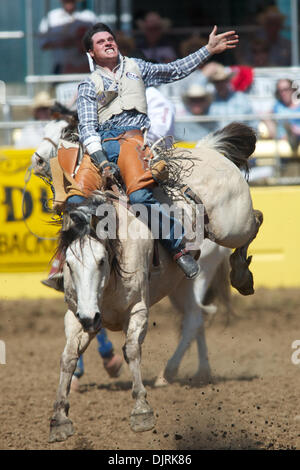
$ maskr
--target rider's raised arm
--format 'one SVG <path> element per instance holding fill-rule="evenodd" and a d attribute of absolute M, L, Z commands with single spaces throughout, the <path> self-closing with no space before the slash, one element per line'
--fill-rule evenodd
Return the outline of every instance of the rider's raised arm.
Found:
<path fill-rule="evenodd" d="M 93 83 L 89 78 L 79 85 L 78 90 L 77 105 L 77 109 L 79 121 L 79 125 L 78 125 L 80 141 L 86 148 L 90 155 L 102 148 L 98 131 L 99 126 L 97 112 L 97 100 L 95 87 Z"/>
<path fill-rule="evenodd" d="M 183 58 L 167 64 L 155 64 L 138 59 L 136 60 L 141 71 L 144 82 L 146 86 L 157 85 L 164 83 L 170 83 L 184 78 L 189 75 L 201 65 L 205 63 L 212 55 L 221 53 L 227 50 L 235 48 L 239 42 L 238 35 L 235 34 L 235 31 L 229 31 L 221 34 L 217 34 L 217 26 L 215 26 L 210 34 L 207 45 L 195 52 Z"/>
<path fill-rule="evenodd" d="M 184 78 L 190 74 L 209 59 L 211 55 L 205 46 L 199 50 L 181 59 L 165 64 L 157 64 L 145 61 L 141 59 L 135 59 L 140 69 L 146 87 L 153 86 L 165 83 L 170 83 Z"/>

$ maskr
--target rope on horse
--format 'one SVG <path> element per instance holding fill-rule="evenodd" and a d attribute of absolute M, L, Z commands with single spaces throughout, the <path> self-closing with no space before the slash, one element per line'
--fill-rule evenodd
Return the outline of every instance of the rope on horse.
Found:
<path fill-rule="evenodd" d="M 41 240 L 56 240 L 59 238 L 57 237 L 43 237 L 39 235 L 38 235 L 31 230 L 26 220 L 25 215 L 24 209 L 25 205 L 25 200 L 26 188 L 30 180 L 32 173 L 32 165 L 28 166 L 30 167 L 27 167 L 24 179 L 25 184 L 24 185 L 22 195 L 22 210 L 23 220 L 26 227 L 30 234 Z M 51 185 L 49 179 L 41 176 L 41 179 L 47 184 Z M 48 209 L 48 207 L 45 208 Z"/>

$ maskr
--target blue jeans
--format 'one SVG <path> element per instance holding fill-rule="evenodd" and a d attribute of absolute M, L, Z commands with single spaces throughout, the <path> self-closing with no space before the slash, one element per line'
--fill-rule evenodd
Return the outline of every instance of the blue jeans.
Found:
<path fill-rule="evenodd" d="M 100 355 L 103 359 L 108 358 L 112 355 L 113 351 L 113 346 L 110 340 L 108 339 L 106 329 L 102 328 L 96 337 L 98 342 L 98 351 Z M 74 373 L 74 375 L 78 378 L 80 378 L 84 373 L 84 368 L 83 355 L 81 355 L 78 360 L 77 363 L 76 369 Z"/>
<path fill-rule="evenodd" d="M 157 209 L 157 216 L 159 219 L 159 240 L 166 250 L 172 253 L 176 253 L 182 244 L 183 236 L 183 228 L 175 218 L 166 213 L 158 201 L 154 198 L 152 190 L 149 187 L 132 192 L 129 196 L 129 200 L 131 204 L 142 204 L 147 207 L 148 215 L 147 221 L 149 229 L 151 230 L 151 221 L 150 217 L 151 209 Z M 100 132 L 100 136 L 102 141 L 102 149 L 106 152 L 108 160 L 112 162 L 117 163 L 120 151 L 120 145 L 118 140 L 111 140 L 103 142 L 104 139 L 109 138 L 115 138 L 123 132 L 133 129 L 138 129 L 129 125 L 128 127 L 122 127 Z M 163 232 L 163 219 L 167 217 L 169 219 L 170 225 L 170 232 L 164 237 L 160 236 Z M 175 226 L 177 226 L 176 233 L 182 233 L 178 239 L 174 237 Z"/>

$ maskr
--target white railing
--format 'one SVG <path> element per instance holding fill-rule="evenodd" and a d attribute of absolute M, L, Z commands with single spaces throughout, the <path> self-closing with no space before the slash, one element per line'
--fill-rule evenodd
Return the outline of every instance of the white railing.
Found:
<path fill-rule="evenodd" d="M 284 113 L 280 114 L 265 113 L 259 114 L 255 113 L 251 114 L 231 114 L 219 116 L 212 116 L 208 115 L 194 116 L 192 115 L 188 116 L 176 117 L 174 122 L 221 122 L 225 120 L 229 122 L 240 121 L 258 121 L 258 122 L 266 120 L 280 121 L 284 120 L 299 119 L 300 121 L 300 112 L 293 113 Z M 27 121 L 0 121 L 0 129 L 13 129 L 23 127 L 29 124 L 40 124 L 40 121 Z"/>

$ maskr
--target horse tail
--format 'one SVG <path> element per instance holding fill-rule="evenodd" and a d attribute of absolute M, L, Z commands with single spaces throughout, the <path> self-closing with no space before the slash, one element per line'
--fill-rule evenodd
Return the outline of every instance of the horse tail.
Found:
<path fill-rule="evenodd" d="M 233 122 L 225 127 L 210 134 L 199 142 L 198 146 L 206 146 L 217 151 L 233 162 L 239 169 L 246 171 L 247 174 L 249 170 L 248 159 L 255 150 L 257 138 L 254 129 L 242 123 L 237 122 Z"/>
<path fill-rule="evenodd" d="M 229 321 L 234 312 L 232 305 L 232 297 L 230 279 L 230 268 L 229 257 L 225 256 L 219 265 L 212 280 L 203 300 L 204 307 L 211 305 L 215 300 L 223 307 L 224 313 Z"/>

